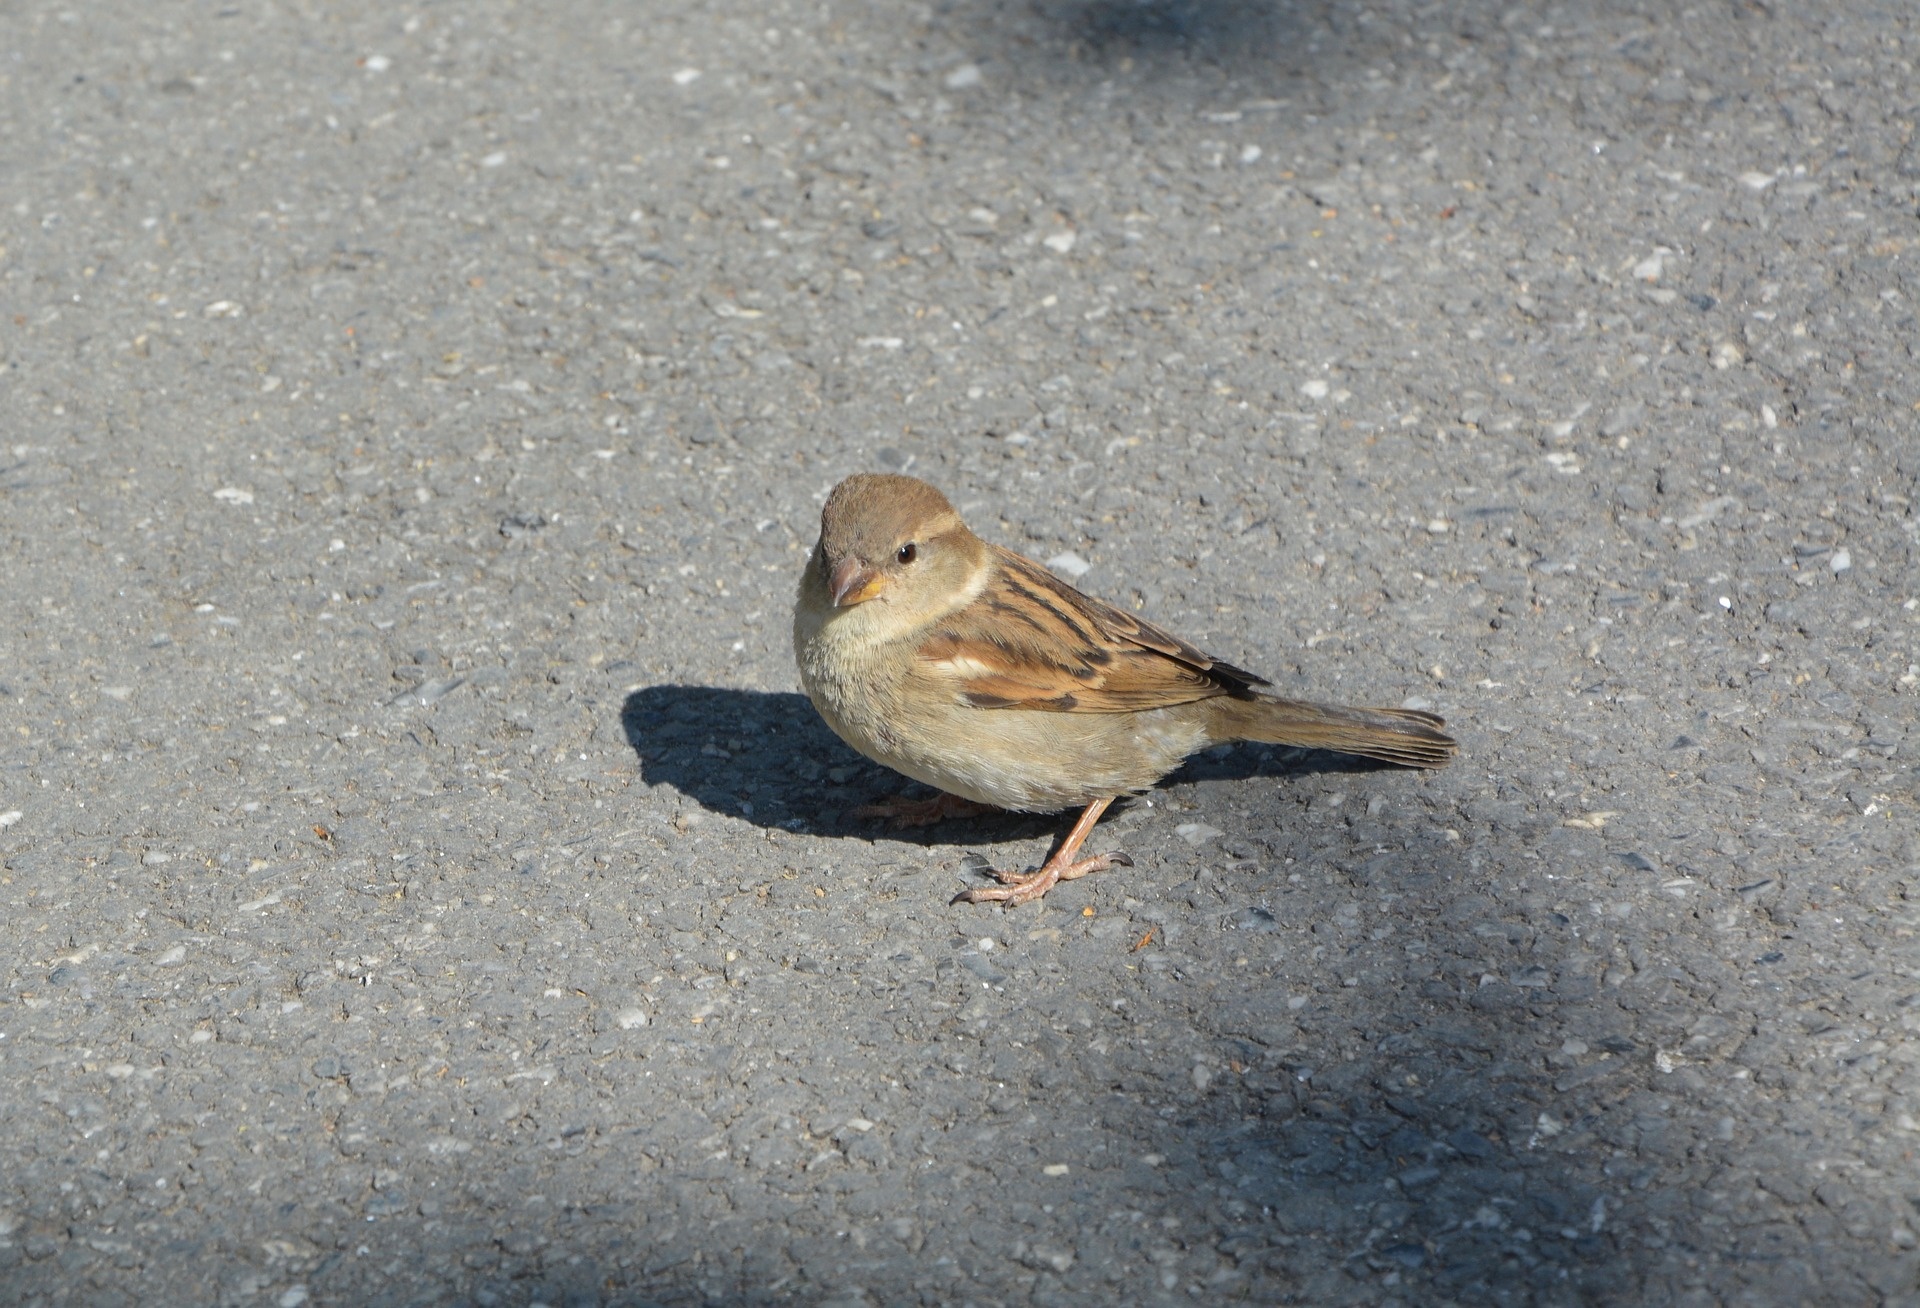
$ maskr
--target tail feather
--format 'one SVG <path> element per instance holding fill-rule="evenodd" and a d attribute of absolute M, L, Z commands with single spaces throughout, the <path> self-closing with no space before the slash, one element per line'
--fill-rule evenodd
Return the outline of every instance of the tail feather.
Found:
<path fill-rule="evenodd" d="M 1332 706 L 1263 695 L 1252 698 L 1222 698 L 1209 702 L 1216 707 L 1218 732 L 1221 738 L 1339 751 L 1406 767 L 1438 768 L 1458 754 L 1458 743 L 1442 731 L 1443 718 L 1417 710 Z"/>

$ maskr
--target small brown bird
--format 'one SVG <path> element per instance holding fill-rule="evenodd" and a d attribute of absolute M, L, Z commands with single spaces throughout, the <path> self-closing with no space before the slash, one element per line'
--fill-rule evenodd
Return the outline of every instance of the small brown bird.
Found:
<path fill-rule="evenodd" d="M 821 533 L 801 581 L 794 617 L 795 652 L 804 688 L 828 725 L 858 752 L 943 792 L 937 799 L 868 809 L 918 824 L 992 808 L 1048 812 L 1086 806 L 1064 842 L 1035 873 L 993 872 L 1001 886 L 963 892 L 953 901 L 1027 903 L 1058 883 L 1131 861 L 1121 853 L 1075 858 L 1098 818 L 1115 798 L 1147 789 L 1192 753 L 1218 743 L 1245 740 L 1340 751 L 1410 767 L 1441 767 L 1458 751 L 1438 716 L 1410 710 L 1333 707 L 1285 699 L 1262 690 L 1267 680 L 1209 656 L 1181 639 L 1074 589 L 1033 561 L 975 537 L 939 490 L 915 478 L 857 474 L 836 485 L 823 509 Z"/>

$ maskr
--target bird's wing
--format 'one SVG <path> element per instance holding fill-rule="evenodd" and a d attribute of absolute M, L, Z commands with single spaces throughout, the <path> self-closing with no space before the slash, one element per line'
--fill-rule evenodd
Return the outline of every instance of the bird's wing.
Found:
<path fill-rule="evenodd" d="M 923 673 L 952 680 L 955 696 L 973 707 L 1104 713 L 1139 711 L 1246 692 L 1250 687 L 1269 684 L 1261 677 L 1220 661 L 1158 627 L 1083 594 L 1025 557 L 989 546 L 992 578 L 977 599 L 937 625 L 918 650 Z"/>

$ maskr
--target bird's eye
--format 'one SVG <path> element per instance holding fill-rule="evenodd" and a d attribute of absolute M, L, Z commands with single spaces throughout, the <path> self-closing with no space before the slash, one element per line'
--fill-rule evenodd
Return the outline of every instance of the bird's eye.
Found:
<path fill-rule="evenodd" d="M 898 562 L 904 565 L 913 563 L 917 556 L 917 546 L 910 541 L 899 548 L 896 555 Z"/>

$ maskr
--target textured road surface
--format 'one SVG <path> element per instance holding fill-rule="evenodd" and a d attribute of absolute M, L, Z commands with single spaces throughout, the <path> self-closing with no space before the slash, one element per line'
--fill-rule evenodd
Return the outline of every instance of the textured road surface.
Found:
<path fill-rule="evenodd" d="M 1920 821 L 1916 59 L 1920 16 L 1909 3 L 1100 0 L 662 4 L 101 4 L 6 6 L 0 112 L 0 1300 L 13 1304 L 1841 1304 L 1920 1302 Z M 1466 756 L 1425 777 L 1258 747 L 1204 757 L 1094 835 L 1137 860 L 1014 913 L 947 905 L 978 863 L 1037 864 L 1060 824 L 1010 816 L 900 837 L 848 814 L 897 785 L 834 741 L 795 692 L 786 614 L 825 488 L 851 470 L 924 474 L 994 537 L 1302 693 L 1444 712 Z"/>

